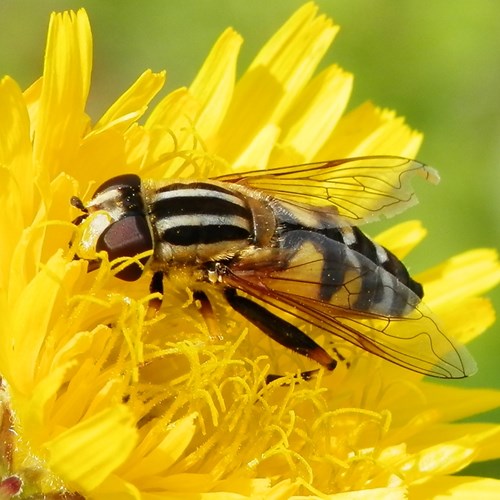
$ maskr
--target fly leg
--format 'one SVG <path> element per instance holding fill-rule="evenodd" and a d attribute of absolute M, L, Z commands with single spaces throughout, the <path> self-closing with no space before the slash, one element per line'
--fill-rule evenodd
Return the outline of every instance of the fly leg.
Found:
<path fill-rule="evenodd" d="M 218 323 L 215 316 L 212 306 L 208 297 L 203 291 L 199 290 L 195 290 L 193 293 L 193 298 L 198 302 L 199 306 L 199 310 L 204 320 L 208 330 L 209 334 L 211 340 L 220 340 L 223 338 L 219 331 Z"/>
<path fill-rule="evenodd" d="M 224 295 L 230 306 L 275 341 L 297 353 L 312 359 L 328 370 L 334 370 L 338 362 L 330 356 L 327 352 L 312 339 L 295 326 L 272 313 L 262 306 L 245 297 L 237 295 L 235 288 L 225 288 Z M 317 369 L 301 373 L 301 377 L 306 380 L 310 379 Z M 268 378 L 268 382 L 280 377 L 271 374 Z"/>
<path fill-rule="evenodd" d="M 161 295 L 160 297 L 155 297 L 150 299 L 148 305 L 147 317 L 152 318 L 158 313 L 161 307 L 163 299 L 164 288 L 163 287 L 163 271 L 158 271 L 153 274 L 149 289 L 150 289 L 150 293 L 157 293 Z"/>
<path fill-rule="evenodd" d="M 204 291 L 193 291 L 193 298 L 200 304 L 200 312 L 204 319 L 212 339 L 221 338 L 221 336 L 218 332 L 217 322 L 210 302 Z M 163 284 L 164 273 L 162 271 L 158 271 L 153 274 L 149 289 L 151 294 L 160 294 L 160 297 L 154 297 L 149 300 L 148 306 L 147 317 L 152 318 L 158 313 L 161 307 L 163 300 L 164 289 Z"/>

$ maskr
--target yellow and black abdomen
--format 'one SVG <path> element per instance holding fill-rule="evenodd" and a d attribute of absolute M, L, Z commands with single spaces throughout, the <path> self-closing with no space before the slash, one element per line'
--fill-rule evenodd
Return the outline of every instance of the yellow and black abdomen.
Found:
<path fill-rule="evenodd" d="M 340 310 L 345 309 L 347 315 L 356 311 L 391 317 L 401 317 L 409 313 L 416 307 L 423 295 L 422 286 L 411 278 L 404 264 L 388 250 L 374 242 L 355 227 L 347 226 L 320 228 L 307 228 L 284 224 L 280 240 L 283 251 L 288 250 L 290 255 L 285 268 L 273 275 L 286 288 L 285 292 L 293 294 L 294 284 L 300 283 L 300 294 L 304 296 L 304 288 L 308 289 L 307 296 L 335 306 Z"/>

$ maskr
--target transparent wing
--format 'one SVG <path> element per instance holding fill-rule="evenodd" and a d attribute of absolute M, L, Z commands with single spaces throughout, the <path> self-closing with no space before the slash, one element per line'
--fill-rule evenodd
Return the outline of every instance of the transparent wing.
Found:
<path fill-rule="evenodd" d="M 309 251 L 300 252 L 291 259 L 286 269 L 276 269 L 270 265 L 257 268 L 240 263 L 227 269 L 224 278 L 226 284 L 242 291 L 256 299 L 279 316 L 290 315 L 309 323 L 321 330 L 337 336 L 365 350 L 415 372 L 439 378 L 463 378 L 477 371 L 475 362 L 465 348 L 449 338 L 443 333 L 430 312 L 415 294 L 389 273 L 358 253 L 345 272 L 342 282 L 337 282 L 334 289 L 328 289 L 331 285 L 320 277 L 329 275 L 322 254 Z M 364 310 L 356 310 L 357 295 L 367 282 L 380 282 L 381 277 L 392 300 L 363 305 Z M 395 303 L 399 303 L 400 316 L 395 316 L 390 312 Z M 340 244 L 332 242 L 334 247 Z"/>
<path fill-rule="evenodd" d="M 415 174 L 433 183 L 439 182 L 439 175 L 435 170 L 417 161 L 395 156 L 369 156 L 363 157 L 342 159 L 330 161 L 233 174 L 217 177 L 218 181 L 238 183 L 267 193 L 278 199 L 303 207 L 307 205 L 317 207 L 332 207 L 340 215 L 357 225 L 364 222 L 377 219 L 383 216 L 388 217 L 400 212 L 418 201 L 410 183 Z"/>

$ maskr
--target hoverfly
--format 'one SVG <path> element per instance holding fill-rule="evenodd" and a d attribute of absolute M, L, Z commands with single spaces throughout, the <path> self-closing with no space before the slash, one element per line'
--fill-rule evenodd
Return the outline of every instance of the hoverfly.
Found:
<path fill-rule="evenodd" d="M 410 181 L 416 175 L 433 182 L 440 180 L 436 171 L 416 161 L 394 156 L 370 156 L 225 175 L 207 180 L 148 180 L 131 173 L 111 178 L 98 187 L 87 205 L 74 196 L 70 202 L 83 212 L 74 222 L 77 226 L 90 215 L 100 211 L 106 216 L 89 220 L 91 240 L 82 243 L 108 253 L 109 260 L 134 256 L 150 251 L 149 255 L 119 268 L 115 277 L 127 281 L 138 280 L 146 270 L 152 272 L 150 290 L 163 297 L 163 279 L 179 272 L 190 275 L 195 298 L 208 302 L 207 296 L 197 288 L 197 283 L 210 283 L 219 289 L 230 306 L 275 341 L 333 371 L 337 361 L 322 347 L 291 322 L 282 318 L 284 314 L 300 319 L 322 331 L 339 337 L 367 351 L 415 372 L 439 378 L 463 378 L 475 372 L 475 363 L 465 348 L 444 335 L 422 302 L 423 290 L 395 255 L 363 234 L 357 226 L 376 217 L 391 215 L 416 202 Z M 150 305 L 158 310 L 162 302 L 159 298 Z"/>

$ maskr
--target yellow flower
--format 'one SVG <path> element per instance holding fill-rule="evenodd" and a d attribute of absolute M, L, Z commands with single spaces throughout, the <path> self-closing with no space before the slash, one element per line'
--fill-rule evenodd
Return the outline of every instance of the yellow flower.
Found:
<path fill-rule="evenodd" d="M 341 498 L 395 498 L 500 493 L 499 480 L 452 475 L 471 463 L 500 457 L 500 425 L 457 422 L 500 405 L 500 392 L 435 383 L 369 354 L 353 350 L 351 366 L 341 365 L 333 374 L 320 372 L 313 381 L 287 384 L 280 380 L 265 384 L 268 373 L 297 373 L 306 363 L 282 349 L 218 304 L 222 338 L 211 339 L 188 290 L 182 287 L 170 290 L 160 315 L 152 319 L 146 316 L 148 277 L 129 285 L 112 277 L 106 261 L 97 272 L 87 273 L 85 261 L 73 261 L 69 247 L 76 210 L 68 203 L 73 194 L 86 198 L 99 183 L 119 173 L 134 172 L 148 178 L 211 177 L 232 171 L 363 155 L 388 154 L 415 157 L 422 137 L 392 113 L 367 103 L 344 115 L 353 78 L 335 65 L 315 74 L 316 68 L 338 30 L 309 3 L 300 8 L 263 48 L 241 78 L 234 77 L 241 37 L 232 30 L 223 32 L 191 86 L 170 92 L 140 125 L 139 121 L 164 82 L 165 74 L 146 71 L 94 124 L 85 113 L 91 70 L 91 34 L 86 12 L 53 14 L 50 24 L 43 76 L 23 93 L 12 79 L 4 76 L 0 86 L 0 229 L 2 236 L 0 251 L 0 372 L 5 382 L 2 437 L 4 455 L 2 493 L 15 491 L 17 476 L 23 480 L 25 494 L 71 491 L 93 498 L 299 498 L 329 495 Z M 500 268 L 493 250 L 475 250 L 453 258 L 418 276 L 426 291 L 427 302 L 449 334 L 466 343 L 484 331 L 495 319 L 489 302 L 479 296 L 500 281 Z M 407 222 L 379 236 L 379 241 L 403 258 L 426 233 L 418 222 Z M 8 434 L 10 410 L 16 435 Z"/>

